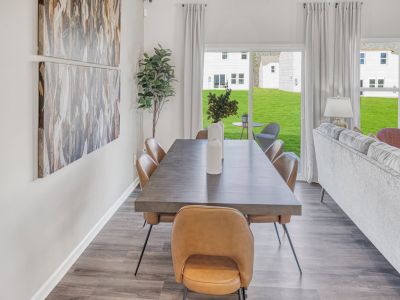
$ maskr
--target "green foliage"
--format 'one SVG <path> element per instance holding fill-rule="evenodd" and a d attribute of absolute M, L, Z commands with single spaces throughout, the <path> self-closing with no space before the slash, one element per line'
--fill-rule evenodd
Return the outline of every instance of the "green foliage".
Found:
<path fill-rule="evenodd" d="M 154 48 L 154 55 L 149 55 L 148 53 L 144 53 L 144 58 L 139 61 L 139 66 L 140 70 L 137 74 L 137 80 L 139 89 L 138 98 L 138 109 L 146 109 L 153 113 L 153 137 L 155 134 L 155 128 L 162 110 L 165 103 L 169 101 L 169 97 L 174 96 L 175 92 L 173 85 L 175 80 L 174 67 L 170 65 L 171 50 L 162 48 L 160 44 L 158 47 Z"/>
<path fill-rule="evenodd" d="M 237 115 L 238 107 L 238 101 L 234 100 L 230 100 L 231 90 L 232 89 L 226 88 L 225 93 L 218 95 L 210 92 L 208 96 L 208 109 L 207 111 L 208 119 L 215 123 L 219 122 L 223 119 L 233 115 Z"/>

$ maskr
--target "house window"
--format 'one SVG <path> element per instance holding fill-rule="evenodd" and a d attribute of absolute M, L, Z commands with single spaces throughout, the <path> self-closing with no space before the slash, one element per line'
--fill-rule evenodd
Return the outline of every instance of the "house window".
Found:
<path fill-rule="evenodd" d="M 360 88 L 363 88 L 364 83 L 363 80 L 360 80 Z M 360 94 L 361 95 L 363 95 L 363 91 L 361 89 Z"/>
<path fill-rule="evenodd" d="M 237 84 L 237 74 L 231 74 L 231 83 L 232 85 Z"/>
<path fill-rule="evenodd" d="M 380 52 L 380 64 L 387 64 L 387 54 L 386 52 L 382 52 L 381 54 Z"/>
<path fill-rule="evenodd" d="M 369 79 L 369 87 L 371 88 L 375 88 L 376 86 L 376 79 Z"/>
<path fill-rule="evenodd" d="M 275 73 L 275 66 L 271 66 L 271 73 Z"/>
<path fill-rule="evenodd" d="M 228 58 L 228 53 L 226 52 L 222 52 L 222 59 L 225 60 Z"/>
<path fill-rule="evenodd" d="M 246 52 L 242 52 L 241 54 L 241 58 L 242 60 L 246 60 L 247 58 L 247 53 Z"/>
<path fill-rule="evenodd" d="M 380 78 L 382 79 L 378 79 L 378 88 L 383 88 L 384 86 L 384 79 Z"/>
<path fill-rule="evenodd" d="M 214 88 L 221 88 L 225 87 L 226 84 L 225 79 L 225 74 L 218 74 L 214 75 Z"/>
<path fill-rule="evenodd" d="M 239 84 L 242 85 L 244 84 L 244 75 L 245 74 L 241 73 L 239 75 Z"/>
<path fill-rule="evenodd" d="M 365 53 L 361 52 L 363 53 L 360 53 L 360 64 L 363 64 L 361 65 L 365 64 L 366 58 L 365 57 Z"/>

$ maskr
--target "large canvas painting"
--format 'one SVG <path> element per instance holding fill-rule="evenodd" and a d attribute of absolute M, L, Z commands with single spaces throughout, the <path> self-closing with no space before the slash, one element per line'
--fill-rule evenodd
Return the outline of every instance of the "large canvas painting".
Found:
<path fill-rule="evenodd" d="M 120 0 L 39 0 L 38 51 L 39 55 L 87 62 L 112 66 L 118 66 L 120 61 Z"/>
<path fill-rule="evenodd" d="M 44 177 L 56 171 L 89 153 L 116 139 L 119 135 L 120 129 L 120 115 L 119 111 L 120 97 L 120 74 L 119 70 L 62 64 L 42 61 L 39 65 L 39 167 L 39 177 Z"/>

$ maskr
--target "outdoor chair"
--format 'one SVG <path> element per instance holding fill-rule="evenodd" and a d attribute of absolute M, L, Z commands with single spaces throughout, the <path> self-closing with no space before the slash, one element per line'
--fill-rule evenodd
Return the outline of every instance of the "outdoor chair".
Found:
<path fill-rule="evenodd" d="M 264 152 L 266 151 L 277 138 L 279 134 L 280 130 L 280 125 L 276 123 L 270 123 L 258 134 L 256 136 L 256 140 L 259 145 Z"/>

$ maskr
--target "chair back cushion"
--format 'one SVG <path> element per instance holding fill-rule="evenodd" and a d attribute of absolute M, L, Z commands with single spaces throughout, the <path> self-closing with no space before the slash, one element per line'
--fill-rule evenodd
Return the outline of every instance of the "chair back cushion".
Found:
<path fill-rule="evenodd" d="M 159 143 L 157 142 L 155 138 L 147 138 L 145 141 L 145 147 L 147 152 L 156 163 L 159 164 L 162 160 L 165 157 L 166 153 Z"/>
<path fill-rule="evenodd" d="M 367 155 L 373 159 L 386 166 L 394 170 L 399 173 L 400 173 L 400 149 L 396 147 L 394 147 L 382 142 L 378 142 L 371 144 Z"/>
<path fill-rule="evenodd" d="M 261 133 L 267 134 L 271 134 L 276 137 L 279 135 L 280 129 L 280 125 L 276 123 L 270 123 L 263 129 Z"/>
<path fill-rule="evenodd" d="M 351 130 L 346 129 L 341 132 L 339 137 L 339 141 L 353 149 L 366 155 L 371 144 L 375 142 L 375 139 L 372 138 Z"/>
<path fill-rule="evenodd" d="M 268 148 L 265 152 L 266 156 L 268 157 L 271 162 L 273 162 L 283 153 L 283 149 L 284 143 L 282 140 L 275 140 Z"/>
<path fill-rule="evenodd" d="M 377 138 L 381 141 L 394 147 L 400 148 L 400 129 L 398 128 L 387 128 L 380 130 L 377 134 Z"/>
<path fill-rule="evenodd" d="M 275 167 L 287 184 L 292 191 L 294 191 L 297 178 L 298 166 L 298 162 L 297 158 L 292 155 L 288 153 L 284 153 L 278 157 L 273 163 Z"/>
<path fill-rule="evenodd" d="M 204 130 L 200 130 L 197 135 L 196 138 L 197 139 L 208 139 L 208 130 L 206 129 L 202 129 Z"/>
<path fill-rule="evenodd" d="M 143 154 L 137 159 L 136 163 L 136 167 L 140 182 L 140 185 L 142 189 L 143 189 L 148 182 L 151 176 L 157 168 L 157 165 L 151 157 L 147 154 Z"/>
<path fill-rule="evenodd" d="M 253 272 L 254 246 L 253 236 L 246 219 L 241 212 L 232 208 L 205 206 L 190 205 L 182 208 L 177 214 L 173 225 L 171 246 L 172 250 L 173 265 L 177 283 L 182 283 L 182 276 L 186 260 L 191 256 L 196 255 L 219 256 L 227 257 L 233 260 L 237 265 L 240 275 L 242 286 L 247 287 L 251 280 Z"/>

